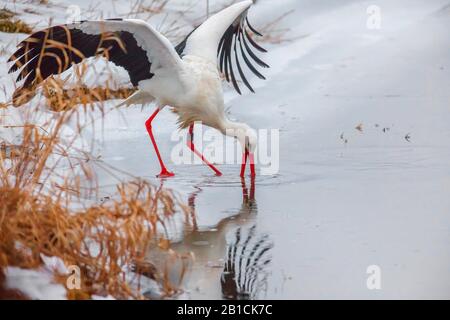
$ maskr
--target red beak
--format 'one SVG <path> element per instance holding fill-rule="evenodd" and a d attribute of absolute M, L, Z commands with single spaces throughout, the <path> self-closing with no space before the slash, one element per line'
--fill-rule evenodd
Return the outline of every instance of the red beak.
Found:
<path fill-rule="evenodd" d="M 253 153 L 249 153 L 250 168 L 251 172 L 251 177 L 255 177 L 256 176 L 255 169 L 255 164 L 254 155 Z"/>
<path fill-rule="evenodd" d="M 251 177 L 255 177 L 256 175 L 255 171 L 255 167 L 254 154 L 249 152 L 248 149 L 245 149 L 245 151 L 243 154 L 243 160 L 242 162 L 240 176 L 244 178 L 246 166 L 247 161 L 248 157 L 250 161 L 250 165 Z"/>

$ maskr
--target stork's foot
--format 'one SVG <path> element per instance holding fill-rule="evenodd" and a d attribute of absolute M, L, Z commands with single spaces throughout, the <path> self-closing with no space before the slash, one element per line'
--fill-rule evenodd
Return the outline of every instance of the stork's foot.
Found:
<path fill-rule="evenodd" d="M 160 174 L 157 175 L 158 178 L 165 178 L 174 177 L 175 175 L 174 173 L 170 172 L 166 169 L 163 169 Z"/>
<path fill-rule="evenodd" d="M 222 176 L 222 174 L 220 170 L 219 170 L 213 165 L 208 162 L 204 162 L 214 171 L 216 177 Z"/>

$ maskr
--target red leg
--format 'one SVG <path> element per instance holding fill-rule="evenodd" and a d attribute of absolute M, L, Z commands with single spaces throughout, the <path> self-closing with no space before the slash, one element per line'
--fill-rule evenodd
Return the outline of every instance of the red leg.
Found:
<path fill-rule="evenodd" d="M 253 153 L 249 153 L 250 169 L 251 173 L 251 177 L 254 178 L 256 175 L 255 171 L 255 167 L 254 154 Z"/>
<path fill-rule="evenodd" d="M 193 133 L 194 128 L 194 124 L 191 124 L 189 128 L 189 139 L 188 137 L 187 145 L 194 154 L 201 158 L 202 161 L 207 165 L 215 172 L 217 176 L 221 176 L 222 174 L 219 170 L 204 157 L 203 154 L 202 154 L 196 150 L 193 142 L 194 138 L 194 131 Z"/>
<path fill-rule="evenodd" d="M 156 177 L 172 177 L 175 175 L 174 174 L 168 171 L 162 159 L 158 148 L 154 137 L 152 132 L 152 128 L 151 124 L 153 120 L 159 112 L 160 110 L 158 107 L 155 111 L 145 123 L 146 128 L 150 137 L 155 150 L 161 167 L 161 173 Z"/>

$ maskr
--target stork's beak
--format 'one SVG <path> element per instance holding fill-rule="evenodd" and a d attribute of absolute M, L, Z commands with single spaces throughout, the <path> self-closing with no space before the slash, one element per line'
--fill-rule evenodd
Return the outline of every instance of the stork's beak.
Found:
<path fill-rule="evenodd" d="M 250 166 L 251 176 L 252 178 L 256 176 L 255 169 L 254 153 L 250 153 L 247 148 L 245 148 L 245 152 L 243 154 L 243 159 L 241 167 L 241 171 L 240 176 L 244 178 L 246 166 L 247 161 L 248 157 L 250 162 Z"/>
<path fill-rule="evenodd" d="M 253 179 L 256 175 L 255 170 L 255 166 L 254 153 L 249 153 L 250 169 L 251 172 L 251 176 Z"/>
<path fill-rule="evenodd" d="M 249 153 L 247 148 L 245 148 L 245 152 L 244 150 L 243 156 L 241 168 L 240 177 L 244 177 L 245 174 L 246 164 Z"/>

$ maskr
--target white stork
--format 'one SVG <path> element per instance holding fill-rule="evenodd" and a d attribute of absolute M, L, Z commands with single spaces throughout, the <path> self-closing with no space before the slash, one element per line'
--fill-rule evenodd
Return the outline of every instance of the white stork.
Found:
<path fill-rule="evenodd" d="M 17 81 L 24 79 L 22 88 L 33 88 L 48 77 L 62 72 L 86 58 L 102 54 L 115 64 L 126 69 L 132 83 L 138 90 L 120 105 L 146 104 L 156 101 L 157 108 L 145 124 L 158 158 L 161 168 L 160 177 L 169 177 L 175 175 L 168 171 L 160 155 L 152 130 L 152 121 L 165 106 L 170 106 L 177 115 L 180 129 L 189 128 L 188 147 L 208 165 L 217 175 L 221 175 L 220 171 L 195 149 L 193 142 L 193 134 L 194 122 L 198 121 L 238 140 L 243 149 L 243 161 L 240 176 L 244 176 L 247 159 L 250 163 L 251 175 L 255 176 L 254 156 L 257 140 L 256 132 L 246 124 L 231 121 L 225 116 L 223 93 L 220 72 L 224 74 L 227 81 L 232 83 L 237 92 L 241 93 L 236 72 L 236 66 L 240 78 L 250 91 L 255 92 L 244 75 L 242 60 L 250 71 L 260 78 L 265 78 L 255 67 L 255 63 L 264 68 L 269 67 L 253 53 L 252 48 L 262 52 L 267 52 L 252 40 L 250 33 L 261 35 L 249 23 L 247 13 L 254 1 L 246 0 L 232 5 L 207 19 L 203 24 L 196 28 L 176 47 L 172 46 L 169 40 L 144 21 L 135 19 L 112 19 L 101 21 L 85 21 L 51 27 L 33 34 L 19 44 L 16 52 L 10 57 L 9 61 L 15 61 L 9 72 L 21 69 Z"/>

